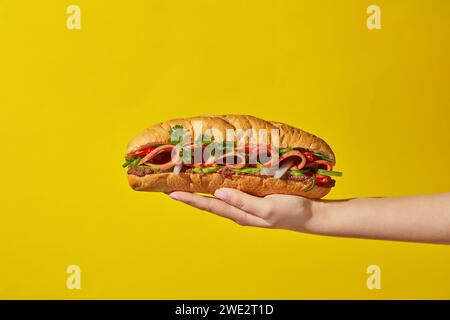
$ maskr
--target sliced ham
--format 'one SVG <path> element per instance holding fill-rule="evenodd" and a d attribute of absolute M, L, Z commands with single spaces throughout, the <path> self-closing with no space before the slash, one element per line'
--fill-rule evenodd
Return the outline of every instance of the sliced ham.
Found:
<path fill-rule="evenodd" d="M 296 165 L 292 167 L 292 169 L 299 170 L 301 170 L 305 165 L 307 160 L 303 153 L 297 150 L 293 150 L 283 154 L 280 158 L 280 162 L 284 160 L 284 159 L 291 158 L 291 157 L 295 159 L 296 157 L 300 159 L 300 162 Z"/>
<path fill-rule="evenodd" d="M 278 164 L 279 164 L 280 168 L 282 166 L 284 167 L 283 163 L 288 161 L 289 160 L 293 159 L 288 163 L 292 163 L 290 168 L 292 169 L 299 170 L 303 168 L 305 166 L 306 162 L 306 158 L 300 151 L 296 150 L 292 150 L 286 153 L 285 153 L 278 158 L 272 158 L 270 162 L 269 162 L 263 165 L 266 167 L 272 167 Z M 299 163 L 295 164 L 295 159 L 299 159 Z"/>
<path fill-rule="evenodd" d="M 325 165 L 326 165 L 327 169 L 326 170 L 330 171 L 334 170 L 333 169 L 334 164 L 329 162 L 325 160 L 315 160 L 314 164 L 315 163 Z"/>
<path fill-rule="evenodd" d="M 217 158 L 215 162 L 219 164 L 224 164 L 228 167 L 236 169 L 238 169 L 242 168 L 246 166 L 245 157 L 245 156 L 238 152 L 229 152 Z M 237 158 L 237 163 L 230 164 L 227 163 L 226 159 L 230 157 Z"/>
<path fill-rule="evenodd" d="M 243 168 L 247 165 L 245 157 L 241 152 L 229 152 L 217 157 L 211 154 L 205 161 L 203 158 L 201 163 L 182 163 L 180 156 L 180 152 L 179 148 L 171 144 L 165 144 L 157 147 L 146 155 L 140 160 L 139 164 L 143 164 L 158 168 L 164 171 L 173 168 L 175 173 L 180 172 L 184 165 L 191 167 L 204 167 L 213 166 L 217 164 L 223 164 L 228 167 L 235 169 Z M 299 170 L 312 164 L 319 164 L 326 165 L 328 170 L 332 170 L 333 164 L 323 160 L 317 160 L 312 163 L 307 163 L 307 159 L 301 151 L 297 150 L 292 150 L 279 156 L 273 149 L 267 149 L 263 146 L 250 150 L 250 156 L 259 156 L 260 161 L 263 161 L 261 155 L 271 156 L 270 160 L 262 164 L 267 168 L 267 173 L 279 177 L 283 176 L 289 169 Z M 170 154 L 170 158 L 167 162 L 161 163 L 155 163 L 154 158 L 164 153 Z M 195 153 L 195 144 L 186 147 Z M 226 160 L 233 156 L 233 163 L 228 164 Z M 204 153 L 205 149 L 202 149 L 202 158 L 209 155 Z"/>
<path fill-rule="evenodd" d="M 176 165 L 180 164 L 179 150 L 173 145 L 169 144 L 165 144 L 158 147 L 153 150 L 148 154 L 140 160 L 139 165 L 143 164 L 158 168 L 161 170 L 166 170 L 170 169 Z M 166 152 L 170 153 L 170 161 L 163 163 L 152 163 L 151 160 L 162 153 L 166 153 Z"/>

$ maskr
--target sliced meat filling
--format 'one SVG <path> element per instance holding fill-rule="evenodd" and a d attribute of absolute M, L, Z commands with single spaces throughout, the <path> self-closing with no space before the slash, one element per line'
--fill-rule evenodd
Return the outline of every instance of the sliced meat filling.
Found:
<path fill-rule="evenodd" d="M 205 163 L 195 163 L 187 161 L 183 157 L 183 151 L 178 150 L 174 144 L 161 144 L 163 145 L 148 146 L 128 154 L 124 166 L 128 168 L 127 174 L 142 177 L 156 173 L 175 173 L 204 174 L 219 173 L 225 178 L 230 178 L 235 175 L 258 176 L 262 178 L 274 178 L 293 181 L 307 182 L 314 186 L 333 187 L 335 182 L 330 176 L 337 175 L 332 172 L 335 163 L 333 159 L 305 149 L 285 149 L 274 157 L 274 150 L 268 150 L 269 158 L 262 158 L 259 153 L 260 146 L 253 150 L 247 150 L 243 153 L 226 153 L 218 157 L 212 154 Z M 257 157 L 259 163 L 249 162 L 250 157 Z M 189 149 L 193 149 L 195 145 L 191 145 Z M 236 163 L 228 163 L 230 159 Z M 265 161 L 262 159 L 270 159 Z"/>

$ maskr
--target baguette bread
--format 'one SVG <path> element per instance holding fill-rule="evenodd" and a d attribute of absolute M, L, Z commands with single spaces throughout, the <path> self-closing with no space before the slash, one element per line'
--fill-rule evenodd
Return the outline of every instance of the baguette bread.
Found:
<path fill-rule="evenodd" d="M 321 198 L 327 194 L 332 189 L 318 186 L 309 191 L 304 191 L 310 184 L 303 182 L 248 175 L 234 175 L 230 177 L 224 177 L 220 174 L 216 173 L 205 174 L 193 173 L 181 173 L 177 174 L 171 173 L 161 173 L 159 174 L 152 174 L 141 177 L 133 175 L 128 175 L 129 184 L 135 191 L 152 191 L 169 193 L 175 191 L 182 191 L 214 194 L 215 189 L 224 188 L 233 188 L 257 196 L 265 196 L 271 194 L 288 194 L 302 196 L 307 198 L 316 199 Z"/>
<path fill-rule="evenodd" d="M 182 172 L 177 174 L 168 172 L 154 173 L 143 176 L 128 174 L 128 183 L 134 190 L 164 192 L 183 191 L 213 194 L 215 190 L 223 187 L 234 188 L 258 196 L 265 196 L 271 194 L 290 194 L 315 199 L 325 196 L 332 188 L 316 186 L 311 190 L 305 191 L 310 188 L 311 181 L 298 181 L 287 179 L 276 179 L 272 177 L 253 175 L 239 175 L 225 176 L 219 173 L 188 173 Z M 183 129 L 189 132 L 193 142 L 194 133 L 193 122 L 202 120 L 202 132 L 212 128 L 220 131 L 225 138 L 227 129 L 239 129 L 244 130 L 253 129 L 257 130 L 264 129 L 268 131 L 268 141 L 270 145 L 270 129 L 279 129 L 279 147 L 284 148 L 300 148 L 314 150 L 335 159 L 334 153 L 326 142 L 314 135 L 302 130 L 283 123 L 263 120 L 253 116 L 245 115 L 212 115 L 170 120 L 157 124 L 144 130 L 128 143 L 127 153 L 131 153 L 146 147 L 161 144 L 166 144 L 170 137 L 169 131 L 176 125 L 181 125 Z"/>
<path fill-rule="evenodd" d="M 257 130 L 264 129 L 269 130 L 268 143 L 270 143 L 270 129 L 279 129 L 279 143 L 280 147 L 291 148 L 300 148 L 313 149 L 317 151 L 322 152 L 334 158 L 334 153 L 326 142 L 312 134 L 302 130 L 280 122 L 268 121 L 249 115 L 212 115 L 210 116 L 200 116 L 189 118 L 171 120 L 157 124 L 144 130 L 128 143 L 127 153 L 132 152 L 144 146 L 162 143 L 166 143 L 170 137 L 169 130 L 176 125 L 181 125 L 191 136 L 194 140 L 193 125 L 194 121 L 202 121 L 203 127 L 203 131 L 213 128 L 218 129 L 225 138 L 226 136 L 226 129 L 240 129 L 244 130 L 253 129 Z"/>

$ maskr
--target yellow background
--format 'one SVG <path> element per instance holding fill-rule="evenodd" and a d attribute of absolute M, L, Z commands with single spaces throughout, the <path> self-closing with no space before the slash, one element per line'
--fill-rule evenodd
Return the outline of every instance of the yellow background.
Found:
<path fill-rule="evenodd" d="M 292 124 L 321 136 L 334 148 L 338 159 L 337 168 L 345 172 L 328 198 L 411 195 L 449 191 L 450 128 L 450 1 L 376 1 L 382 11 L 382 30 L 369 31 L 366 26 L 366 7 L 375 1 L 245 1 L 241 0 L 125 1 L 8 1 L 0 2 L 0 105 L 1 109 L 0 298 L 288 298 L 450 298 L 450 246 L 335 238 L 245 227 L 173 201 L 163 194 L 133 192 L 128 186 L 121 166 L 127 141 L 146 126 L 172 118 L 215 113 L 243 113 Z M 366 268 L 373 263 L 382 269 L 382 290 L 366 289 Z M 73 264 L 81 266 L 82 290 L 66 289 L 66 266 Z M 66 8 L 72 3 L 81 7 L 81 30 L 68 30 Z"/>

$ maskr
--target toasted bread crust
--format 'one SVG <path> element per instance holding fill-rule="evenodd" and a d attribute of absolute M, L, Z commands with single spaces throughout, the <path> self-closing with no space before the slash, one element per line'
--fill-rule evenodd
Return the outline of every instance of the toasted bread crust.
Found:
<path fill-rule="evenodd" d="M 280 147 L 289 148 L 304 148 L 322 152 L 334 158 L 334 153 L 327 143 L 318 137 L 305 131 L 280 122 L 268 121 L 249 115 L 212 115 L 208 116 L 200 116 L 189 118 L 169 120 L 155 125 L 146 129 L 129 142 L 127 152 L 132 152 L 144 146 L 158 144 L 166 143 L 170 137 L 169 130 L 176 125 L 180 125 L 191 134 L 192 139 L 194 139 L 193 123 L 196 121 L 202 121 L 202 132 L 212 128 L 219 130 L 225 140 L 227 129 L 240 129 L 245 131 L 249 129 L 259 130 L 265 128 L 268 132 L 268 143 L 270 143 L 270 129 L 279 129 L 279 140 Z"/>
<path fill-rule="evenodd" d="M 197 173 L 181 173 L 177 174 L 171 173 L 161 173 L 157 174 L 151 174 L 141 177 L 133 175 L 128 175 L 128 181 L 130 186 L 137 191 L 164 192 L 182 191 L 214 194 L 214 190 L 225 187 L 237 189 L 256 196 L 265 196 L 271 194 L 288 194 L 301 196 L 312 199 L 318 199 L 328 194 L 330 188 L 315 186 L 311 191 L 303 191 L 310 185 L 306 182 L 302 182 L 289 180 L 277 179 L 270 177 L 263 177 L 248 175 L 234 175 L 230 177 L 225 177 L 220 174 L 216 173 L 201 174 Z"/>

